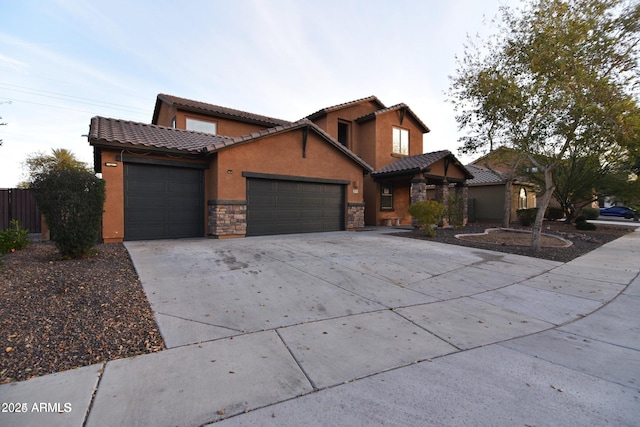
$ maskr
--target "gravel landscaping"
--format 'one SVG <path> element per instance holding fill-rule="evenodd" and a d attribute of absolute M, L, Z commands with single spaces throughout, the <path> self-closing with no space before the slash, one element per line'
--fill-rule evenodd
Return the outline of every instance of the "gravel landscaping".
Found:
<path fill-rule="evenodd" d="M 122 244 L 99 245 L 97 256 L 79 260 L 61 260 L 53 243 L 31 243 L 26 249 L 2 256 L 4 266 L 0 268 L 0 290 L 2 297 L 0 304 L 0 383 L 25 380 L 33 377 L 130 356 L 162 350 L 164 345 L 145 294 L 126 250 Z"/>
<path fill-rule="evenodd" d="M 500 224 L 471 224 L 465 227 L 451 228 L 437 228 L 437 237 L 427 237 L 419 230 L 400 231 L 393 234 L 398 236 L 478 248 L 563 262 L 568 262 L 604 244 L 636 230 L 632 227 L 598 224 L 596 230 L 577 230 L 574 225 L 568 225 L 561 222 L 545 221 L 543 233 L 561 237 L 571 242 L 571 246 L 563 247 L 554 243 L 544 246 L 544 239 L 542 240 L 543 246 L 539 251 L 532 251 L 530 247 L 531 234 L 511 233 L 499 233 L 501 239 L 495 240 L 496 234 L 480 235 L 488 228 L 500 227 Z M 460 234 L 479 234 L 473 240 L 461 239 L 455 237 Z M 530 227 L 511 225 L 514 229 L 531 231 Z"/>
<path fill-rule="evenodd" d="M 22 250 L 5 255 L 2 259 L 4 266 L 0 268 L 0 290 L 2 297 L 0 304 L 1 327 L 0 332 L 0 383 L 19 381 L 47 374 L 121 358 L 159 351 L 165 347 L 144 292 L 127 251 L 122 244 L 99 245 L 96 256 L 79 260 L 61 260 L 53 242 L 36 242 Z M 465 233 L 480 233 L 496 224 L 476 224 L 456 229 L 437 229 L 437 237 L 428 238 L 417 230 L 395 231 L 395 235 L 536 257 L 565 262 L 569 261 L 627 233 L 634 231 L 632 227 L 599 226 L 595 231 L 580 231 L 560 223 L 550 223 L 545 232 L 561 236 L 574 244 L 568 247 L 547 247 L 534 254 L 520 242 L 489 242 L 489 236 L 472 241 L 458 239 L 454 235 Z M 508 233 L 511 238 L 521 233 Z"/>

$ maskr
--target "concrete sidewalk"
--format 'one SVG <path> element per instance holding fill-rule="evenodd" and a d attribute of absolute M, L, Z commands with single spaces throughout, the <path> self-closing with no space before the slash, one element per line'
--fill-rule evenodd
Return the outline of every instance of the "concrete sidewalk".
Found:
<path fill-rule="evenodd" d="M 26 408 L 26 413 L 0 412 L 0 425 L 129 426 L 272 425 L 277 426 L 324 425 L 636 425 L 640 415 L 640 316 L 636 313 L 640 297 L 640 229 L 567 264 L 513 255 L 389 236 L 384 228 L 365 232 L 275 236 L 226 241 L 204 239 L 127 243 L 168 348 L 163 352 L 120 360 L 0 386 L 2 409 Z"/>

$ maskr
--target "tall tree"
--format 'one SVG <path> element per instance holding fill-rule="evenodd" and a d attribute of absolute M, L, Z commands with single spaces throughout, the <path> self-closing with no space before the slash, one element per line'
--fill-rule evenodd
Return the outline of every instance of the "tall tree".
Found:
<path fill-rule="evenodd" d="M 42 152 L 36 152 L 29 155 L 23 165 L 26 170 L 27 179 L 19 185 L 25 189 L 41 174 L 54 170 L 76 170 L 78 171 L 91 172 L 87 164 L 77 159 L 74 153 L 66 149 L 62 148 L 60 149 L 52 149 L 51 154 L 47 154 Z"/>
<path fill-rule="evenodd" d="M 539 249 L 544 213 L 554 192 L 553 172 L 572 153 L 587 157 L 594 156 L 612 163 L 632 161 L 629 154 L 638 144 L 638 90 L 640 83 L 638 64 L 640 36 L 640 3 L 620 0 L 529 0 L 521 10 L 501 9 L 501 19 L 498 23 L 499 31 L 481 46 L 473 43 L 467 45 L 455 75 L 451 77 L 450 97 L 456 109 L 460 127 L 468 132 L 461 140 L 463 152 L 475 152 L 487 146 L 505 145 L 521 153 L 544 175 L 544 191 L 538 203 L 538 213 L 534 224 L 531 245 L 534 250 Z"/>

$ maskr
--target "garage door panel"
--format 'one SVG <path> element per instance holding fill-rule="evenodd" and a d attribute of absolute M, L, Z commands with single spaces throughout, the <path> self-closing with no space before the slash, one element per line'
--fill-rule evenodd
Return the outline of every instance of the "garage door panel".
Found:
<path fill-rule="evenodd" d="M 259 235 L 316 232 L 344 230 L 344 186 L 337 184 L 316 183 L 287 180 L 277 180 L 254 178 L 248 178 L 247 183 L 247 235 Z"/>
<path fill-rule="evenodd" d="M 167 166 L 125 163 L 125 240 L 165 239 L 187 237 L 199 237 L 204 235 L 204 179 L 202 170 Z"/>

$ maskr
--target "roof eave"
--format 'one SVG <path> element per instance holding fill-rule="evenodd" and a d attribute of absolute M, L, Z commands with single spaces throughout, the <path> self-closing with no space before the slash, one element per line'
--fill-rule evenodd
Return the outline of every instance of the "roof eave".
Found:
<path fill-rule="evenodd" d="M 410 169 L 401 170 L 397 171 L 381 172 L 376 173 L 374 172 L 371 174 L 375 181 L 379 178 L 396 178 L 406 176 L 414 176 L 419 173 L 423 172 L 425 168 L 414 168 Z"/>
<path fill-rule="evenodd" d="M 174 154 L 187 155 L 195 157 L 201 157 L 204 153 L 200 150 L 191 150 L 172 148 L 140 145 L 127 142 L 114 141 L 110 141 L 102 139 L 89 138 L 89 144 L 94 147 L 121 150 L 141 152 L 149 152 L 167 154 Z"/>

